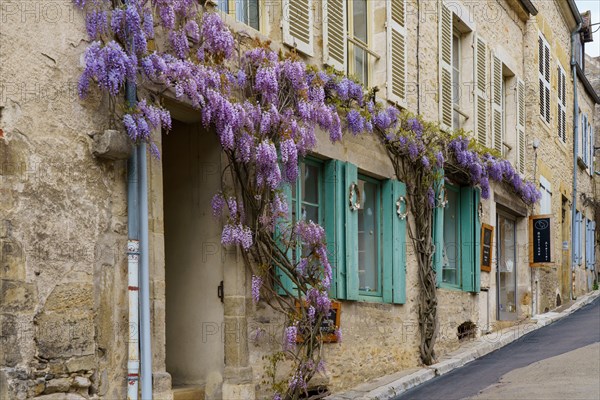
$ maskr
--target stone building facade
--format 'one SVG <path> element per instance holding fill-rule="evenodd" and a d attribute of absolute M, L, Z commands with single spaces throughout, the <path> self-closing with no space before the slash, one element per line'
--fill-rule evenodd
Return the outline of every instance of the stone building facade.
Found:
<path fill-rule="evenodd" d="M 311 24 L 304 26 L 311 39 L 302 41 L 289 27 L 294 15 L 289 2 L 254 0 L 241 12 L 237 1 L 215 1 L 230 29 L 271 41 L 274 48 L 289 49 L 294 43 L 307 64 L 333 65 L 379 89 L 379 97 L 447 126 L 472 131 L 478 141 L 503 153 L 524 176 L 541 184 L 550 196 L 530 210 L 503 185 L 494 185 L 490 198 L 471 208 L 475 243 L 482 222 L 494 228 L 491 270 L 481 272 L 478 257 L 459 263 L 440 259 L 439 312 L 441 330 L 436 349 L 438 357 L 459 346 L 458 326 L 473 322 L 478 336 L 546 311 L 569 299 L 572 275 L 574 296 L 589 291 L 593 272 L 586 265 L 585 251 L 570 275 L 572 244 L 570 229 L 573 177 L 573 95 L 570 31 L 576 26 L 577 14 L 562 1 L 498 1 L 337 0 L 307 1 Z M 108 103 L 98 95 L 79 101 L 76 90 L 86 38 L 83 17 L 67 2 L 43 1 L 32 7 L 27 1 L 3 4 L 0 31 L 0 75 L 3 81 L 0 102 L 0 189 L 1 309 L 0 398 L 56 398 L 56 393 L 70 393 L 71 398 L 126 398 L 128 325 L 126 239 L 127 235 L 126 161 L 103 161 L 92 156 L 93 136 L 107 128 Z M 149 159 L 150 269 L 154 398 L 261 399 L 267 397 L 266 356 L 281 348 L 283 317 L 250 299 L 250 280 L 237 250 L 220 246 L 220 223 L 210 213 L 210 198 L 220 187 L 225 160 L 214 134 L 202 128 L 197 111 L 167 94 L 162 94 L 174 120 L 173 131 L 158 138 L 162 160 Z M 405 301 L 388 301 L 362 278 L 358 301 L 339 294 L 343 342 L 324 345 L 328 371 L 313 382 L 335 392 L 379 376 L 419 366 L 417 303 L 419 286 L 414 250 L 406 239 L 404 289 Z M 324 134 L 319 134 L 319 147 L 302 168 L 323 177 L 331 160 L 356 167 L 356 178 L 376 190 L 395 175 L 382 145 L 374 137 L 346 135 L 342 143 L 332 144 Z M 529 215 L 554 215 L 552 264 L 533 269 L 529 266 Z M 594 178 L 589 169 L 578 167 L 578 209 L 586 220 L 594 220 Z M 540 115 L 539 43 L 542 35 L 549 48 L 549 114 Z M 558 64 L 565 70 L 565 141 L 558 136 Z M 578 77 L 578 105 L 593 124 L 595 96 Z M 471 273 L 471 283 L 456 277 Z M 448 248 L 461 241 L 447 239 Z"/>

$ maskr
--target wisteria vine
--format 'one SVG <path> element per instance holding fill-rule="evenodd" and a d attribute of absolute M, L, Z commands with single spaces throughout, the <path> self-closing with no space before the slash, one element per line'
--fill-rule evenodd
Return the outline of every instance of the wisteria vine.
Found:
<path fill-rule="evenodd" d="M 84 99 L 94 86 L 114 99 L 123 94 L 125 81 L 152 89 L 134 105 L 125 103 L 119 116 L 123 129 L 134 143 L 147 142 L 153 155 L 159 156 L 152 132 L 171 129 L 170 113 L 157 102 L 161 92 L 168 91 L 199 110 L 203 126 L 214 129 L 229 161 L 228 167 L 233 183 L 214 196 L 212 206 L 214 215 L 225 220 L 221 238 L 222 244 L 239 246 L 246 265 L 252 273 L 252 298 L 254 302 L 264 301 L 287 316 L 281 354 L 293 367 L 288 379 L 273 381 L 274 398 L 296 399 L 307 392 L 308 383 L 316 373 L 324 371 L 320 325 L 332 306 L 329 294 L 332 276 L 323 228 L 310 220 L 292 221 L 283 187 L 298 179 L 298 161 L 317 147 L 317 130 L 326 131 L 332 142 L 341 141 L 344 130 L 354 134 L 368 133 L 378 135 L 388 151 L 398 178 L 407 182 L 414 205 L 422 199 L 429 214 L 436 205 L 436 177 L 442 168 L 448 173 L 462 176 L 468 184 L 481 187 L 482 197 L 488 197 L 490 180 L 509 183 L 525 203 L 532 204 L 540 197 L 535 187 L 521 178 L 507 161 L 493 156 L 488 150 L 475 147 L 465 134 L 446 134 L 437 127 L 377 100 L 374 91 L 366 92 L 361 85 L 333 70 L 322 70 L 306 65 L 296 53 L 283 54 L 273 51 L 267 43 L 235 37 L 217 13 L 193 0 L 74 0 L 75 5 L 85 12 L 86 29 L 91 42 L 85 53 L 85 67 L 79 82 L 79 95 Z M 418 264 L 431 266 L 432 247 L 416 243 L 415 247 L 422 258 Z M 294 289 L 290 292 L 281 283 L 281 275 L 291 279 Z M 417 225 L 415 238 L 431 233 L 431 229 Z"/>

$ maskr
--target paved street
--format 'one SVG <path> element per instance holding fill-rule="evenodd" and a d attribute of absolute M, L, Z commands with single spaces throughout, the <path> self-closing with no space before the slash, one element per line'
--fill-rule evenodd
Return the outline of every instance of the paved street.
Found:
<path fill-rule="evenodd" d="M 600 298 L 576 312 L 546 327 L 539 329 L 504 347 L 452 372 L 432 380 L 400 396 L 395 400 L 464 399 L 557 399 L 600 399 Z"/>

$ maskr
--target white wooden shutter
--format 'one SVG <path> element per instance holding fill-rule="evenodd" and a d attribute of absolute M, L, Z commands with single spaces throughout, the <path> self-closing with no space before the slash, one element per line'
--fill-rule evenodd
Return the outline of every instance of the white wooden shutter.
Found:
<path fill-rule="evenodd" d="M 324 64 L 334 67 L 336 69 L 346 73 L 347 69 L 347 4 L 346 0 L 323 0 L 323 50 Z"/>
<path fill-rule="evenodd" d="M 566 82 L 566 75 L 564 70 L 561 65 L 558 65 L 558 110 L 557 114 L 558 120 L 558 136 L 560 140 L 564 143 L 566 143 Z"/>
<path fill-rule="evenodd" d="M 587 139 L 588 141 L 587 134 L 587 116 L 585 113 L 582 117 L 582 126 L 581 130 L 582 144 L 582 150 L 581 152 L 583 161 L 587 166 Z"/>
<path fill-rule="evenodd" d="M 388 99 L 401 105 L 406 107 L 406 43 L 407 33 L 405 19 L 405 0 L 388 0 L 387 3 L 387 94 Z"/>
<path fill-rule="evenodd" d="M 488 120 L 486 87 L 487 89 L 487 51 L 485 42 L 480 37 L 475 38 L 474 51 L 474 97 L 475 133 L 478 143 L 483 146 L 489 146 L 487 136 Z"/>
<path fill-rule="evenodd" d="M 450 130 L 453 126 L 453 91 L 452 50 L 453 29 L 452 18 L 452 12 L 440 1 L 439 32 L 439 88 L 439 119 L 442 127 Z"/>
<path fill-rule="evenodd" d="M 595 153 L 594 148 L 595 142 L 594 127 L 590 125 L 589 133 L 590 137 L 590 175 L 594 177 L 595 171 Z"/>
<path fill-rule="evenodd" d="M 525 86 L 522 80 L 517 78 L 517 124 L 516 128 L 517 134 L 517 159 L 518 169 L 521 174 L 525 174 L 525 154 L 526 150 L 525 129 Z"/>
<path fill-rule="evenodd" d="M 503 152 L 503 95 L 503 86 L 502 63 L 495 55 L 492 55 L 492 68 L 491 72 L 492 80 L 492 124 L 493 144 L 493 148 L 498 151 L 502 156 Z"/>
<path fill-rule="evenodd" d="M 547 123 L 550 123 L 550 48 L 546 40 L 540 35 L 538 38 L 539 75 L 539 85 L 540 107 L 540 114 Z"/>
<path fill-rule="evenodd" d="M 283 32 L 283 41 L 284 43 L 309 56 L 313 56 L 313 11 L 312 0 L 283 0 L 282 4 L 283 10 L 282 26 Z"/>

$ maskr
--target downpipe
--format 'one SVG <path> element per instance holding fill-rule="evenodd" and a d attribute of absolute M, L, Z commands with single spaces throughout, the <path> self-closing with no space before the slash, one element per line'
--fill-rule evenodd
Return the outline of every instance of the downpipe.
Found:
<path fill-rule="evenodd" d="M 572 267 L 569 275 L 570 299 L 575 301 L 576 297 L 574 294 L 574 281 L 573 276 L 576 269 L 577 259 L 576 261 L 573 239 L 575 236 L 576 223 L 577 185 L 577 177 L 578 167 L 577 163 L 578 151 L 578 95 L 575 52 L 575 36 L 581 31 L 582 23 L 580 22 L 576 28 L 571 33 L 571 67 L 573 79 L 574 93 L 573 116 L 573 138 L 574 142 L 573 149 L 573 181 L 571 219 L 571 238 L 572 248 L 571 257 Z"/>
<path fill-rule="evenodd" d="M 138 276 L 139 260 L 139 241 L 130 239 L 128 243 L 128 282 L 129 312 L 129 330 L 128 353 L 128 360 L 127 364 L 128 368 L 127 381 L 127 400 L 135 400 L 138 398 L 139 382 L 139 370 L 140 366 L 139 353 L 138 328 L 139 324 L 138 317 L 139 313 L 138 302 L 139 301 L 138 290 L 139 274 Z"/>

